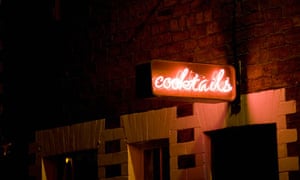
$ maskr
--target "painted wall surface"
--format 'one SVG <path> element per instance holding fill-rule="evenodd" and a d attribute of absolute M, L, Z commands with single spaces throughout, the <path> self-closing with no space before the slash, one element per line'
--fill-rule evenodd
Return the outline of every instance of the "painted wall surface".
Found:
<path fill-rule="evenodd" d="M 286 115 L 296 113 L 296 100 L 285 100 L 285 89 L 277 89 L 248 94 L 242 97 L 242 108 L 239 114 L 231 115 L 230 108 L 226 102 L 213 104 L 203 103 L 194 103 L 193 106 L 194 111 L 193 115 L 182 117 L 176 117 L 176 107 L 165 108 L 161 109 L 138 113 L 129 114 L 121 116 L 121 127 L 113 129 L 104 129 L 105 119 L 59 128 L 40 131 L 36 132 L 36 140 L 35 145 L 39 146 L 39 150 L 35 152 L 37 157 L 35 168 L 37 174 L 39 167 L 43 169 L 40 179 L 47 180 L 47 172 L 42 159 L 48 156 L 86 149 L 98 149 L 98 153 L 99 179 L 106 179 L 105 172 L 106 166 L 114 164 L 121 164 L 122 170 L 120 176 L 125 179 L 139 179 L 143 170 L 143 159 L 140 151 L 135 144 L 165 138 L 169 139 L 170 163 L 170 176 L 172 180 L 197 179 L 209 180 L 211 178 L 210 145 L 210 138 L 204 133 L 207 131 L 221 129 L 227 127 L 260 124 L 276 123 L 277 135 L 278 166 L 280 180 L 285 180 L 289 179 L 289 173 L 295 171 L 299 171 L 299 156 L 288 156 L 287 149 L 288 144 L 297 141 L 298 134 L 296 129 L 287 129 L 286 124 Z M 195 154 L 195 167 L 183 169 L 178 169 L 178 156 L 188 154 Z M 194 140 L 189 142 L 181 143 L 177 143 L 178 130 L 187 129 L 194 128 Z M 121 152 L 109 153 L 105 153 L 105 141 L 120 140 L 121 146 Z"/>
<path fill-rule="evenodd" d="M 272 90 L 256 93 L 249 94 L 242 97 L 242 111 L 237 115 L 230 115 L 230 108 L 227 103 L 208 104 L 204 103 L 194 103 L 194 115 L 180 118 L 175 118 L 171 115 L 175 113 L 175 110 L 170 109 L 162 110 L 158 110 L 154 116 L 158 117 L 154 119 L 160 119 L 161 117 L 165 117 L 170 120 L 169 138 L 170 142 L 170 151 L 171 157 L 170 161 L 171 165 L 171 175 L 172 179 L 193 179 L 197 178 L 210 179 L 210 165 L 209 158 L 210 154 L 209 149 L 209 140 L 204 134 L 205 131 L 214 130 L 232 126 L 237 126 L 255 124 L 259 124 L 276 123 L 277 128 L 278 148 L 278 155 L 280 178 L 281 180 L 288 179 L 288 172 L 300 170 L 298 165 L 299 157 L 297 156 L 288 156 L 287 151 L 287 144 L 293 142 L 297 141 L 297 129 L 286 129 L 286 115 L 289 114 L 295 113 L 296 103 L 294 100 L 288 101 L 285 100 L 285 89 L 279 89 L 277 90 Z M 177 160 L 177 155 L 196 153 L 197 164 L 195 168 L 184 170 L 178 169 Z M 177 130 L 188 128 L 195 128 L 195 141 L 186 143 L 177 143 Z M 136 129 L 142 129 L 148 133 L 148 128 L 141 128 L 150 121 L 145 120 L 148 115 L 147 111 L 146 113 L 128 115 L 124 120 L 124 124 L 126 124 L 135 120 L 138 115 L 142 119 L 135 122 Z M 132 127 L 125 125 L 125 129 L 129 129 L 127 134 L 140 134 L 134 130 L 129 131 Z M 156 131 L 160 132 L 161 123 L 157 123 L 157 127 Z M 143 141 L 150 140 L 155 137 L 150 135 L 148 138 L 143 139 Z M 128 138 L 128 142 L 135 141 L 139 141 L 135 138 Z M 166 114 L 163 116 L 160 114 Z"/>

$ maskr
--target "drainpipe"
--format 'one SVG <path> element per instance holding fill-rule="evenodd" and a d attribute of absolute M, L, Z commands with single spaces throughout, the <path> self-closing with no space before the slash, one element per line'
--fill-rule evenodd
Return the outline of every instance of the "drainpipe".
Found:
<path fill-rule="evenodd" d="M 233 57 L 233 63 L 232 63 L 235 69 L 236 73 L 236 98 L 231 103 L 231 114 L 237 114 L 239 113 L 241 109 L 241 104 L 240 106 L 241 101 L 240 96 L 241 98 L 241 61 L 237 56 L 237 51 L 236 32 L 236 27 L 237 29 L 236 22 L 236 8 L 237 0 L 233 0 L 233 6 L 234 4 L 233 10 L 232 29 L 232 39 Z"/>

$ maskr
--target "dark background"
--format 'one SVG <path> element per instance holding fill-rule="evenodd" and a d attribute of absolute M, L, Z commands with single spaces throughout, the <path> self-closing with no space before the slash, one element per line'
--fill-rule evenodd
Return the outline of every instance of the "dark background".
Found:
<path fill-rule="evenodd" d="M 73 27 L 71 17 L 64 17 L 65 20 L 57 21 L 53 15 L 53 1 L 44 1 L 32 0 L 28 1 L 14 0 L 2 0 L 0 12 L 1 14 L 1 40 L 2 44 L 1 59 L 4 68 L 2 73 L 3 91 L 2 97 L 3 109 L 0 125 L 1 140 L 3 144 L 11 142 L 12 144 L 9 148 L 9 154 L 1 159 L 0 163 L 1 167 L 1 172 L 0 179 L 26 179 L 28 171 L 27 166 L 30 161 L 34 161 L 34 157 L 28 157 L 28 143 L 34 141 L 34 131 L 40 129 L 48 128 L 70 123 L 69 119 L 72 119 L 69 111 L 71 106 L 75 106 L 79 95 L 76 92 L 76 88 L 70 86 L 68 74 L 71 66 L 67 66 L 70 58 L 69 51 L 76 51 L 76 49 L 70 49 L 67 44 L 71 42 L 70 38 L 74 32 L 69 29 Z"/>

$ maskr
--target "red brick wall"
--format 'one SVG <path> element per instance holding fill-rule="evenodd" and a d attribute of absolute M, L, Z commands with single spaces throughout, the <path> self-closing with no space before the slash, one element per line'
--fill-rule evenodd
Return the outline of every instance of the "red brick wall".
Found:
<path fill-rule="evenodd" d="M 70 52 L 71 56 L 80 55 L 80 51 L 85 52 L 84 61 L 78 60 L 82 74 L 69 74 L 74 79 L 69 87 L 76 87 L 80 95 L 79 99 L 80 105 L 68 107 L 80 110 L 83 114 L 89 114 L 89 118 L 111 116 L 115 114 L 124 114 L 177 105 L 179 103 L 160 99 L 143 100 L 135 98 L 135 65 L 153 59 L 162 59 L 203 63 L 232 64 L 235 58 L 241 62 L 241 89 L 243 94 L 252 92 L 285 87 L 287 100 L 293 99 L 297 101 L 297 113 L 288 116 L 288 128 L 297 128 L 300 135 L 300 111 L 299 107 L 300 97 L 300 0 L 287 0 L 283 1 L 273 0 L 238 0 L 234 6 L 234 0 L 211 1 L 207 0 L 185 0 L 181 1 L 169 0 L 162 1 L 158 0 L 137 1 L 129 0 L 130 1 L 91 2 L 88 19 L 89 23 L 86 28 L 89 39 L 88 51 L 78 48 L 81 40 L 71 46 L 77 47 L 78 52 Z M 289 155 L 299 155 L 300 149 L 299 140 L 298 142 L 289 145 Z M 294 172 L 289 179 L 300 179 L 300 172 Z"/>
<path fill-rule="evenodd" d="M 70 76 L 72 80 L 70 87 L 75 87 L 80 95 L 78 108 L 83 112 L 94 113 L 95 116 L 107 116 L 112 112 L 121 114 L 159 108 L 173 105 L 178 103 L 161 100 L 143 100 L 135 98 L 135 65 L 153 59 L 164 59 L 178 61 L 185 61 L 205 63 L 230 64 L 234 63 L 235 56 L 241 63 L 241 83 L 242 93 L 252 92 L 275 88 L 299 86 L 300 29 L 300 3 L 296 0 L 282 1 L 259 1 L 255 0 L 237 1 L 236 8 L 231 0 L 215 1 L 186 0 L 178 2 L 170 0 L 166 1 L 150 0 L 146 1 L 131 1 L 121 2 L 115 1 L 104 3 L 91 2 L 88 20 L 90 24 L 86 28 L 89 39 L 89 50 L 80 48 L 82 41 L 74 41 L 73 47 L 77 48 L 75 52 L 70 52 L 78 63 L 81 73 L 71 72 Z M 235 9 L 236 13 L 235 24 L 233 13 Z M 79 54 L 84 54 L 81 62 Z"/>

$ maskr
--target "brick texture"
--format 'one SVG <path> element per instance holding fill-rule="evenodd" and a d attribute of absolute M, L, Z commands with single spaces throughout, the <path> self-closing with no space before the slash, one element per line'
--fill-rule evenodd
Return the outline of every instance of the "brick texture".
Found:
<path fill-rule="evenodd" d="M 235 1 L 224 0 L 216 1 L 178 1 L 170 0 L 166 1 L 149 0 L 145 1 L 112 1 L 104 6 L 96 1 L 89 1 L 90 11 L 85 19 L 92 24 L 76 24 L 69 28 L 76 36 L 68 36 L 70 43 L 66 49 L 65 57 L 74 61 L 65 67 L 62 74 L 68 73 L 68 77 L 61 77 L 64 92 L 63 96 L 74 97 L 74 101 L 65 101 L 63 105 L 66 110 L 60 116 L 66 119 L 72 119 L 81 120 L 105 118 L 114 114 L 120 115 L 180 105 L 182 102 L 171 101 L 160 99 L 138 99 L 135 95 L 135 65 L 153 59 L 164 59 L 176 61 L 186 61 L 202 63 L 232 64 L 234 59 L 241 61 L 241 93 L 244 94 L 273 89 L 286 88 L 286 101 L 280 105 L 282 114 L 286 115 L 287 131 L 292 131 L 279 137 L 279 141 L 289 142 L 287 151 L 288 157 L 280 161 L 280 170 L 285 172 L 280 174 L 280 179 L 285 180 L 289 175 L 290 180 L 300 179 L 299 166 L 299 140 L 300 128 L 300 44 L 300 1 L 296 0 L 280 1 L 259 1 L 255 0 Z M 117 131 L 112 133 L 108 131 L 103 134 L 107 140 L 117 139 L 113 136 L 124 137 Z M 285 174 L 289 170 L 295 170 L 294 175 Z M 175 179 L 180 179 L 180 175 L 172 174 Z M 82 39 L 85 35 L 92 38 L 86 38 L 83 43 Z M 102 157 L 108 160 L 107 155 Z M 236 6 L 232 3 L 236 1 Z M 166 136 L 167 132 L 162 132 Z"/>
<path fill-rule="evenodd" d="M 299 16 L 297 9 L 300 5 L 297 1 L 267 3 L 258 1 L 238 1 L 236 5 L 236 25 L 234 30 L 233 24 L 232 11 L 234 7 L 231 1 L 209 2 L 188 1 L 180 2 L 170 1 L 162 3 L 150 0 L 146 2 L 137 2 L 133 4 L 125 2 L 120 6 L 112 2 L 111 9 L 104 9 L 95 2 L 90 2 L 91 11 L 89 19 L 99 18 L 99 14 L 110 19 L 106 24 L 100 20 L 95 26 L 87 29 L 88 34 L 92 35 L 90 57 L 93 57 L 93 64 L 83 60 L 82 68 L 84 69 L 91 65 L 96 66 L 95 71 L 89 71 L 88 78 L 92 80 L 82 84 L 87 87 L 79 88 L 78 95 L 86 102 L 85 108 L 73 106 L 83 113 L 89 109 L 90 116 L 105 116 L 112 111 L 122 114 L 177 105 L 180 102 L 165 102 L 155 103 L 136 99 L 134 83 L 127 84 L 134 81 L 134 68 L 137 63 L 157 59 L 179 60 L 206 63 L 233 63 L 233 51 L 236 50 L 237 59 L 242 62 L 242 93 L 254 92 L 273 88 L 292 87 L 299 87 L 298 72 L 300 54 L 298 42 L 300 41 Z M 94 87 L 93 92 L 82 90 Z M 233 34 L 237 39 L 234 47 Z M 95 30 L 101 27 L 101 31 Z M 71 77 L 76 75 L 70 73 Z M 118 65 L 123 65 L 120 69 Z M 87 76 L 83 74 L 79 76 Z"/>

